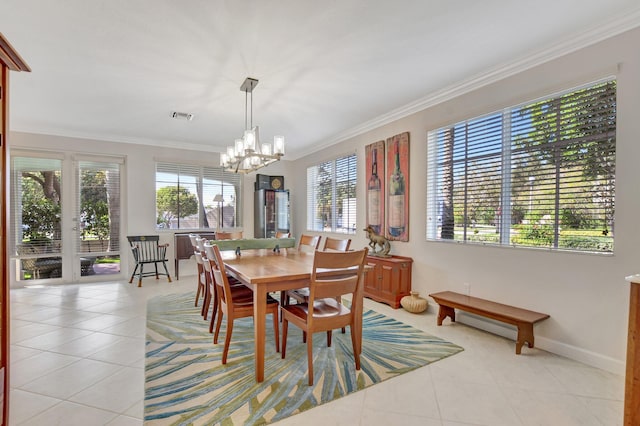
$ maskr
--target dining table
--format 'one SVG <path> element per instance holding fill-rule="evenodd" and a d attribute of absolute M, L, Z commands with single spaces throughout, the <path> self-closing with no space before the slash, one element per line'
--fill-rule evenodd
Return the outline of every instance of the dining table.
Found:
<path fill-rule="evenodd" d="M 221 252 L 227 274 L 237 279 L 253 291 L 254 304 L 255 376 L 257 382 L 263 382 L 265 374 L 264 367 L 265 356 L 266 316 L 266 306 L 268 293 L 300 288 L 309 286 L 313 266 L 314 252 L 300 251 L 294 248 L 286 248 L 278 251 L 267 249 L 259 249 L 243 250 L 240 255 L 231 251 Z M 361 354 L 362 330 L 362 316 L 364 273 L 358 284 L 351 303 L 351 307 L 356 315 L 357 320 L 355 326 L 350 332 L 355 335 L 356 346 L 355 351 Z M 317 271 L 318 277 L 340 275 L 340 271 Z"/>

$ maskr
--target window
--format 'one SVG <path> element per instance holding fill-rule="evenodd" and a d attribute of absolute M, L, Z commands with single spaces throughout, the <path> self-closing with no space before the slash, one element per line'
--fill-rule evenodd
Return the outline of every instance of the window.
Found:
<path fill-rule="evenodd" d="M 616 108 L 616 80 L 606 80 L 562 94 L 447 126 L 428 133 L 427 240 L 449 240 L 467 243 L 480 243 L 606 253 L 613 251 L 614 237 Z"/>
<path fill-rule="evenodd" d="M 221 167 L 207 167 L 191 165 L 164 163 L 156 163 L 156 228 L 161 229 L 186 229 L 229 228 L 241 226 L 241 175 L 225 172 Z"/>
<path fill-rule="evenodd" d="M 356 154 L 345 156 L 307 168 L 307 230 L 355 234 L 356 226 L 356 181 L 357 167 Z"/>

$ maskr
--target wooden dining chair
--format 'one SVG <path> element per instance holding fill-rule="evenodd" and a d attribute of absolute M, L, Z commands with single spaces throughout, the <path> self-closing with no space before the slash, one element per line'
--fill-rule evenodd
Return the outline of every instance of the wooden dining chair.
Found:
<path fill-rule="evenodd" d="M 189 234 L 189 238 L 193 249 L 194 259 L 196 261 L 197 269 L 197 289 L 194 306 L 197 307 L 200 296 L 202 294 L 203 300 L 206 292 L 206 285 L 204 269 L 202 263 L 198 262 L 194 255 L 199 252 L 197 240 L 201 237 L 196 234 Z"/>
<path fill-rule="evenodd" d="M 228 231 L 230 232 L 217 231 L 216 234 L 216 240 L 225 240 L 242 239 L 243 237 L 243 231 Z"/>
<path fill-rule="evenodd" d="M 217 345 L 219 332 L 223 316 L 227 317 L 227 325 L 225 337 L 225 341 L 222 358 L 222 364 L 226 364 L 229 347 L 233 329 L 234 320 L 238 318 L 249 317 L 253 317 L 254 309 L 253 292 L 247 297 L 241 297 L 233 293 L 226 273 L 224 264 L 217 245 L 213 245 L 214 262 L 212 264 L 212 272 L 219 298 L 220 307 L 217 317 L 213 343 Z M 267 314 L 272 314 L 273 318 L 273 322 L 276 352 L 279 352 L 279 322 L 278 318 L 279 304 L 277 300 L 267 294 L 267 303 L 266 310 Z"/>
<path fill-rule="evenodd" d="M 284 300 L 281 300 L 281 305 L 286 305 L 290 304 L 290 299 L 293 298 L 299 303 L 307 303 L 309 295 L 309 290 L 308 286 L 303 288 L 290 290 L 285 291 L 285 296 Z M 351 239 L 337 239 L 326 236 L 323 251 L 348 251 L 351 243 Z"/>
<path fill-rule="evenodd" d="M 363 301 L 355 296 L 361 284 L 367 251 L 366 247 L 362 250 L 346 252 L 315 252 L 313 267 L 311 276 L 309 297 L 306 303 L 282 306 L 282 319 L 283 339 L 281 356 L 284 360 L 286 353 L 287 337 L 289 321 L 300 328 L 306 336 L 307 354 L 308 362 L 309 386 L 313 385 L 314 380 L 313 365 L 313 333 L 325 331 L 327 335 L 327 346 L 331 346 L 332 329 L 349 326 L 351 330 L 351 336 L 356 370 L 360 370 L 360 355 L 357 349 L 356 337 L 353 331 L 357 320 L 361 322 L 361 318 L 356 318 L 354 313 Z M 351 309 L 342 303 L 342 295 L 351 294 Z M 328 275 L 318 276 L 319 270 Z"/>
<path fill-rule="evenodd" d="M 321 236 L 317 235 L 318 236 L 311 235 L 301 234 L 300 238 L 298 242 L 297 250 L 301 252 L 314 252 L 318 249 L 321 240 Z M 287 294 L 291 291 L 280 291 L 280 304 L 283 305 L 289 304 L 290 298 Z"/>
<path fill-rule="evenodd" d="M 321 236 L 315 236 L 311 235 L 301 234 L 298 244 L 298 251 L 310 251 L 312 252 L 318 249 L 321 240 Z"/>
<path fill-rule="evenodd" d="M 209 307 L 211 303 L 210 278 L 205 269 L 204 263 L 205 261 L 204 253 L 200 251 L 195 251 L 193 254 L 196 259 L 196 263 L 198 264 L 198 269 L 202 269 L 202 278 L 204 282 L 204 290 L 202 294 L 202 308 L 200 308 L 200 315 L 206 320 L 209 315 Z M 216 308 L 216 307 L 214 305 L 213 312 L 214 317 Z"/>
<path fill-rule="evenodd" d="M 220 292 L 215 284 L 215 277 L 213 274 L 213 270 L 215 267 L 215 255 L 212 244 L 205 242 L 204 245 L 204 249 L 203 266 L 207 275 L 208 291 L 211 298 L 212 314 L 209 326 L 209 333 L 213 332 L 216 317 L 220 304 Z M 233 277 L 227 275 L 230 288 L 234 295 L 234 298 L 241 297 L 252 296 L 252 290 Z"/>
<path fill-rule="evenodd" d="M 348 251 L 351 243 L 351 239 L 339 239 L 328 237 L 326 237 L 323 249 L 323 251 L 333 250 L 336 251 Z"/>
<path fill-rule="evenodd" d="M 289 232 L 276 231 L 275 238 L 290 238 L 291 233 Z"/>

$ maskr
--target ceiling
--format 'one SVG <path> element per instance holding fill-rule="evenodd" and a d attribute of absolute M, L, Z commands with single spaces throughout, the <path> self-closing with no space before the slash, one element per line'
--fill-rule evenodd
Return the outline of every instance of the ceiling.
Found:
<path fill-rule="evenodd" d="M 539 0 L 533 3 L 509 0 L 312 0 L 91 0 L 1 0 L 0 5 L 0 30 L 32 69 L 32 73 L 11 73 L 11 130 L 221 152 L 245 129 L 245 94 L 239 88 L 247 76 L 260 80 L 253 93 L 253 125 L 259 125 L 263 142 L 278 134 L 286 136 L 287 159 L 294 159 L 413 112 L 465 90 L 469 90 L 609 36 L 640 25 L 640 2 L 636 0 Z M 171 119 L 172 111 L 194 113 L 193 121 Z"/>

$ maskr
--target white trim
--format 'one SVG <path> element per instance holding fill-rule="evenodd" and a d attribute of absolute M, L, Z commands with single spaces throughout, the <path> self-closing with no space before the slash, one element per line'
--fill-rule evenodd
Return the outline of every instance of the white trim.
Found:
<path fill-rule="evenodd" d="M 616 359 L 555 340 L 535 335 L 535 347 L 585 364 L 600 369 L 616 374 L 621 375 L 625 375 L 625 361 Z M 510 325 L 472 314 L 462 311 L 456 309 L 456 321 L 466 325 L 498 335 L 509 339 L 515 341 L 517 337 L 517 331 L 515 327 Z M 526 345 L 523 349 L 523 354 L 527 349 Z"/>

